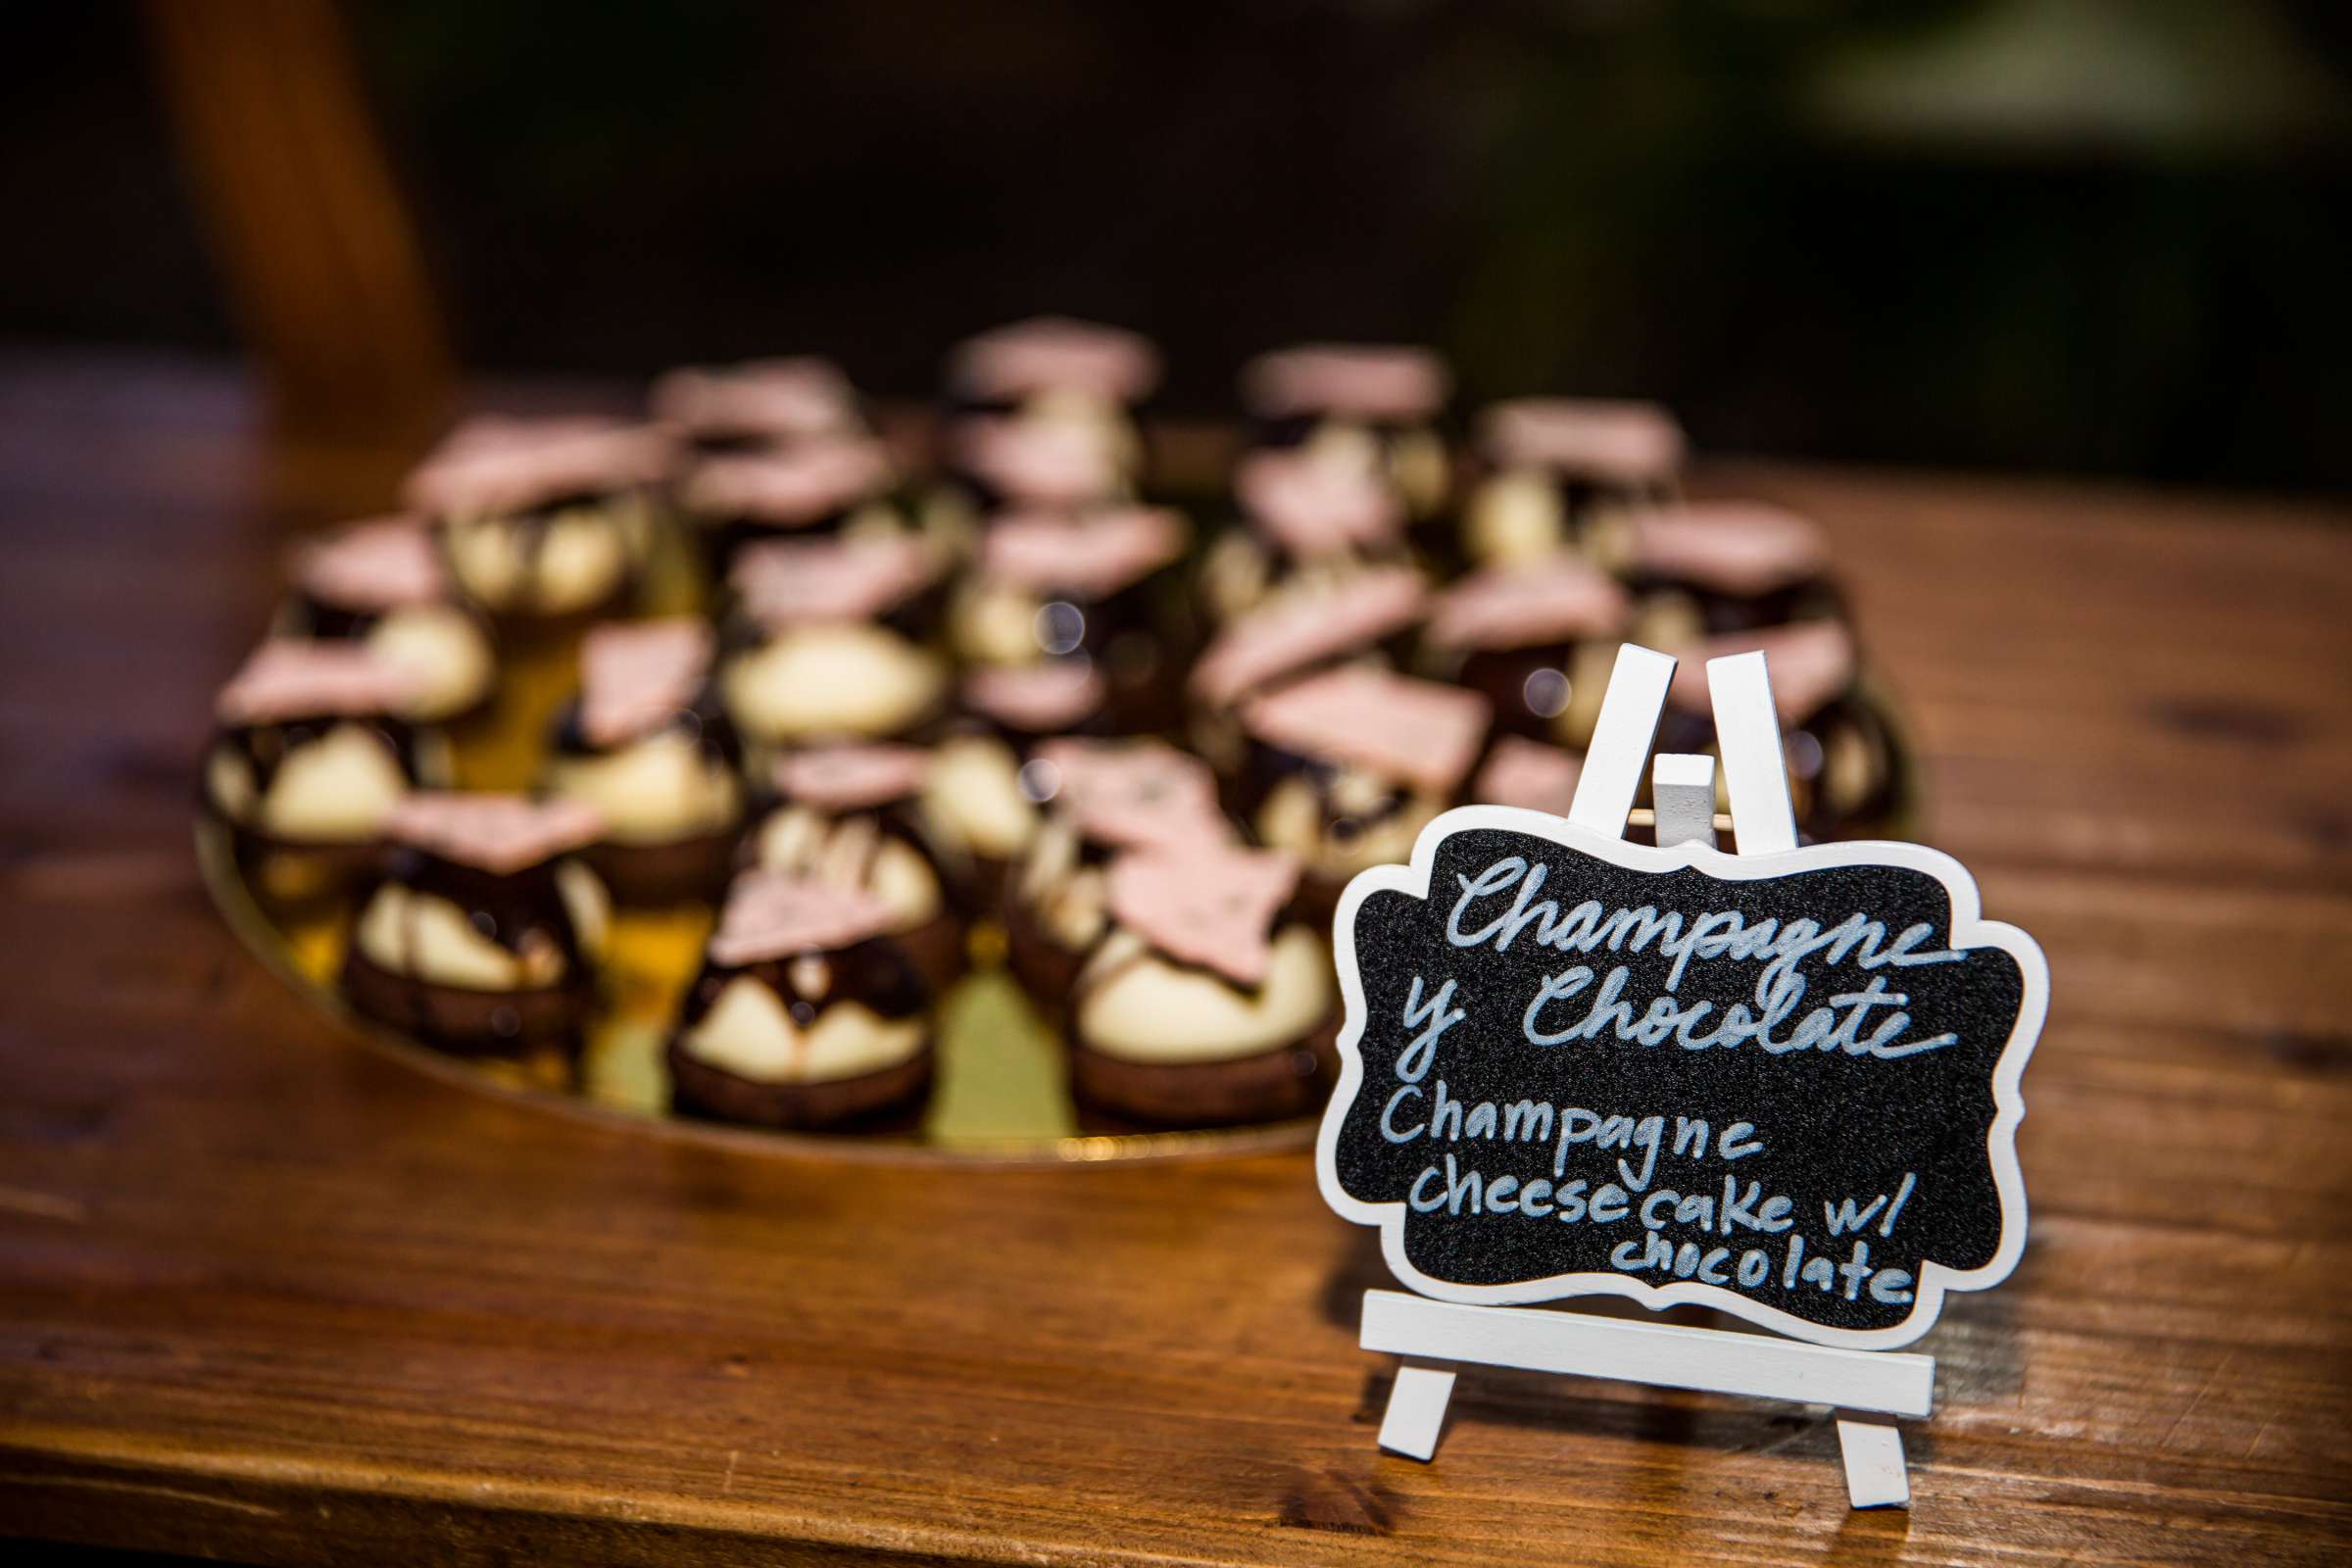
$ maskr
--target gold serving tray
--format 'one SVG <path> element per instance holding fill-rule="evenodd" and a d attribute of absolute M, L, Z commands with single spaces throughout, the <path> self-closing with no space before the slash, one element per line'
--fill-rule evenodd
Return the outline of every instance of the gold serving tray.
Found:
<path fill-rule="evenodd" d="M 984 922 L 968 935 L 971 969 L 941 1000 L 936 1029 L 937 1066 L 928 1103 L 908 1126 L 836 1133 L 774 1131 L 671 1115 L 663 1051 L 678 1000 L 695 975 L 715 912 L 708 906 L 615 911 L 601 1000 L 578 1056 L 526 1058 L 459 1056 L 353 1013 L 335 989 L 356 908 L 349 903 L 302 906 L 296 914 L 248 886 L 225 826 L 200 812 L 195 845 L 204 882 L 227 922 L 249 948 L 308 1001 L 347 1023 L 367 1045 L 442 1079 L 594 1122 L 724 1147 L 806 1156 L 1050 1164 L 1295 1150 L 1312 1145 L 1315 1118 L 1213 1129 L 1138 1130 L 1098 1126 L 1069 1097 L 1059 1037 L 1003 966 L 1003 932 Z M 502 638 L 499 689 L 485 710 L 448 726 L 455 782 L 465 789 L 524 790 L 535 778 L 554 714 L 574 689 L 576 636 Z M 681 551 L 658 552 L 645 601 L 659 612 L 691 610 L 702 595 Z M 1919 813 L 1908 734 L 1881 686 L 1866 675 L 1862 694 L 1887 717 L 1902 787 L 1898 832 L 1909 837 Z"/>

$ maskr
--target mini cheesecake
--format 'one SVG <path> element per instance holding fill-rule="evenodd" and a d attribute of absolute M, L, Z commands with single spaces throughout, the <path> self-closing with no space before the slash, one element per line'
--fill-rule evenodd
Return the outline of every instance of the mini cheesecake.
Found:
<path fill-rule="evenodd" d="M 1309 1113 L 1323 1099 L 1336 1059 L 1338 988 L 1325 936 L 1294 909 L 1299 865 L 1288 855 L 1230 846 L 1188 846 L 1128 851 L 1110 863 L 1104 880 L 1109 931 L 1092 952 L 1075 983 L 1070 1015 L 1070 1070 L 1074 1097 L 1084 1104 L 1138 1122 L 1199 1126 L 1277 1119 Z"/>
<path fill-rule="evenodd" d="M 950 690 L 947 663 L 931 643 L 944 565 L 937 552 L 910 536 L 770 543 L 747 547 L 730 575 L 736 608 L 729 624 L 719 683 L 727 710 L 745 740 L 769 752 L 827 741 L 891 739 L 909 735 L 942 712 Z"/>
<path fill-rule="evenodd" d="M 895 912 L 880 899 L 859 889 L 807 881 L 774 871 L 750 871 L 734 883 L 666 1050 L 674 1109 L 716 1119 L 786 1129 L 831 1127 L 881 1115 L 918 1102 L 930 1083 L 934 1051 L 929 993 L 914 963 L 889 934 Z"/>
<path fill-rule="evenodd" d="M 1440 427 L 1452 378 L 1442 358 L 1427 349 L 1401 346 L 1315 344 L 1261 355 L 1243 368 L 1240 387 L 1243 406 L 1251 422 L 1251 446 L 1278 448 L 1307 447 L 1373 471 L 1394 484 L 1415 520 L 1432 518 L 1445 509 L 1452 480 L 1450 459 Z"/>
<path fill-rule="evenodd" d="M 1338 578 L 1301 576 L 1215 634 L 1193 667 L 1187 687 L 1192 709 L 1187 732 L 1195 748 L 1225 772 L 1240 766 L 1243 745 L 1236 714 L 1244 700 L 1294 679 L 1348 662 L 1398 663 L 1409 650 L 1411 630 L 1425 617 L 1430 601 L 1426 580 L 1413 567 L 1372 567 Z"/>
<path fill-rule="evenodd" d="M 955 649 L 969 664 L 1011 668 L 1053 662 L 1079 663 L 1103 683 L 1102 718 L 1114 729 L 1167 728 L 1177 716 L 1180 663 L 1186 655 L 1181 588 L 1174 568 L 1186 549 L 1189 532 L 1180 514 L 1164 509 L 1128 507 L 1078 514 L 1028 512 L 1004 514 L 991 522 L 982 536 L 975 567 L 952 603 L 950 624 Z"/>
<path fill-rule="evenodd" d="M 415 683 L 403 715 L 421 722 L 438 722 L 479 710 L 488 700 L 497 676 L 489 629 L 479 613 L 459 601 L 435 537 L 420 519 L 388 516 L 350 525 L 327 538 L 304 544 L 295 551 L 292 565 L 294 592 L 279 627 L 289 637 L 358 642 L 411 674 Z"/>
<path fill-rule="evenodd" d="M 1019 777 L 1022 790 L 1045 809 L 1025 855 L 1008 875 L 1004 910 L 1009 965 L 1032 997 L 1051 1009 L 1060 1007 L 1085 957 L 1107 931 L 1102 870 L 1121 850 L 1158 845 L 1202 846 L 1230 842 L 1234 830 L 1217 806 L 1215 780 L 1203 761 L 1156 740 L 1098 741 L 1063 739 L 1041 744 Z"/>
<path fill-rule="evenodd" d="M 1582 746 L 1589 740 L 1615 653 L 1631 620 L 1632 602 L 1617 582 L 1577 556 L 1561 553 L 1539 564 L 1491 568 L 1461 580 L 1440 596 L 1422 636 L 1434 671 L 1487 697 L 1499 730 Z"/>
<path fill-rule="evenodd" d="M 591 805 L 603 819 L 603 833 L 582 857 L 622 905 L 662 906 L 719 897 L 731 875 L 744 809 L 740 747 L 712 688 L 713 634 L 699 618 L 675 617 L 646 622 L 606 624 L 591 631 L 581 644 L 581 695 L 559 717 L 541 782 L 551 796 Z"/>
<path fill-rule="evenodd" d="M 1508 734 L 1496 738 L 1468 789 L 1468 803 L 1505 806 L 1562 816 L 1569 814 L 1582 771 L 1582 758 L 1559 747 Z"/>
<path fill-rule="evenodd" d="M 1026 765 L 1030 748 L 1052 737 L 1107 733 L 1103 715 L 1108 691 L 1090 660 L 1074 658 L 967 670 L 958 689 L 961 719 L 936 749 L 925 788 L 925 815 L 944 845 L 971 868 L 971 908 L 992 911 L 1001 906 L 1007 870 L 1030 847 L 1039 826 L 1038 771 Z"/>
<path fill-rule="evenodd" d="M 592 1004 L 611 920 L 605 891 L 575 854 L 596 839 L 603 825 L 594 809 L 579 802 L 536 802 L 514 795 L 425 793 L 405 797 L 385 825 L 393 849 L 387 875 L 365 900 L 342 972 L 344 996 L 359 1013 L 462 1054 L 512 1054 L 548 1046 L 575 1047 Z"/>
<path fill-rule="evenodd" d="M 677 430 L 695 453 L 703 455 L 791 448 L 805 443 L 853 440 L 870 433 L 855 390 L 838 366 L 819 356 L 800 356 L 753 361 L 722 367 L 687 367 L 665 372 L 651 385 L 648 410 L 655 420 Z"/>
<path fill-rule="evenodd" d="M 1490 723 L 1489 704 L 1475 692 L 1353 665 L 1302 680 L 1246 704 L 1241 718 L 1249 746 L 1244 767 L 1229 783 L 1227 806 L 1261 845 L 1296 855 L 1303 866 L 1302 900 L 1311 919 L 1327 924 L 1345 882 L 1370 865 L 1406 861 L 1420 829 L 1453 803 L 1480 751 Z"/>
<path fill-rule="evenodd" d="M 776 804 L 758 826 L 746 848 L 753 864 L 817 884 L 854 888 L 880 901 L 891 912 L 886 931 L 905 952 L 937 995 L 962 971 L 964 923 L 950 898 L 952 888 L 972 883 L 968 866 L 948 864 L 951 857 L 926 818 L 924 797 L 934 758 L 920 747 L 866 745 L 814 749 L 787 754 L 776 762 L 771 778 Z"/>
<path fill-rule="evenodd" d="M 713 581 L 724 581 L 734 562 L 748 544 L 782 537 L 815 538 L 906 532 L 912 526 L 889 497 L 896 478 L 887 452 L 876 440 L 809 440 L 782 449 L 712 456 L 694 463 L 679 485 L 679 500 Z"/>
<path fill-rule="evenodd" d="M 1064 450 L 1084 452 L 1106 466 L 1097 482 L 1107 487 L 1079 501 L 1133 492 L 1142 467 L 1143 447 L 1133 415 L 1157 387 L 1161 373 L 1160 357 L 1149 340 L 1132 331 L 1064 318 L 1038 318 L 1002 326 L 967 339 L 951 354 L 947 369 L 947 401 L 951 418 L 965 432 L 1009 429 L 1066 434 Z M 1042 447 L 1006 453 L 956 454 L 956 465 L 989 506 L 1043 500 L 1022 478 L 1043 463 L 1052 467 L 1051 440 Z"/>
<path fill-rule="evenodd" d="M 1023 414 L 973 416 L 957 420 L 946 430 L 944 467 L 954 485 L 954 497 L 927 516 L 927 525 L 944 532 L 968 531 L 968 520 L 1008 510 L 1050 511 L 1070 514 L 1128 503 L 1136 493 L 1132 462 L 1112 433 L 1094 423 Z"/>
<path fill-rule="evenodd" d="M 1245 459 L 1235 471 L 1234 490 L 1246 526 L 1225 531 L 1207 551 L 1200 569 L 1200 595 L 1211 618 L 1222 624 L 1256 607 L 1297 577 L 1340 579 L 1367 565 L 1407 564 L 1402 501 L 1392 482 L 1359 464 L 1309 449 L 1257 452 Z"/>
<path fill-rule="evenodd" d="M 202 797 L 206 809 L 229 828 L 236 858 L 255 893 L 271 904 L 296 905 L 339 891 L 376 866 L 385 821 L 410 789 L 446 777 L 446 750 L 437 734 L 403 717 L 416 699 L 420 683 L 409 666 L 392 663 L 366 643 L 276 639 L 263 643 L 217 697 L 217 729 L 207 753 Z"/>
<path fill-rule="evenodd" d="M 1701 637 L 1747 631 L 1838 612 L 1840 597 L 1831 579 L 1828 539 L 1811 520 L 1778 506 L 1757 502 L 1705 501 L 1638 515 L 1626 541 L 1623 572 L 1638 601 L 1635 640 L 1652 647 L 1673 647 Z"/>
<path fill-rule="evenodd" d="M 516 419 L 484 416 L 459 426 L 407 481 L 406 504 L 437 521 L 453 575 L 466 596 L 499 617 L 521 621 L 560 621 L 609 612 L 625 601 L 661 519 L 660 495 L 675 465 L 676 447 L 667 432 L 593 418 Z"/>
<path fill-rule="evenodd" d="M 1482 474 L 1464 503 L 1460 542 L 1463 555 L 1476 564 L 1507 565 L 1545 561 L 1564 548 L 1594 544 L 1594 527 L 1623 520 L 1626 514 L 1670 505 L 1677 496 L 1688 445 L 1680 425 L 1664 408 L 1645 402 L 1544 398 L 1515 400 L 1492 406 L 1479 420 L 1474 446 Z"/>
<path fill-rule="evenodd" d="M 1707 752 L 1714 750 L 1714 729 L 1704 664 L 1709 659 L 1756 650 L 1766 654 L 1775 707 L 1781 720 L 1794 814 L 1800 830 L 1810 839 L 1886 836 L 1901 797 L 1900 757 L 1884 716 L 1856 692 L 1859 667 L 1853 634 L 1839 621 L 1823 619 L 1726 635 L 1677 649 L 1680 660 L 1656 741 L 1659 751 Z"/>

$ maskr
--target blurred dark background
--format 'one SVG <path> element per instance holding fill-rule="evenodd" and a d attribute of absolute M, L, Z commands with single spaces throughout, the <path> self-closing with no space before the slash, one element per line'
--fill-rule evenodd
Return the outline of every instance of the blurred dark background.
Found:
<path fill-rule="evenodd" d="M 352 2 L 331 10 L 365 124 L 380 142 L 437 318 L 466 368 L 645 374 L 672 363 L 811 349 L 834 354 L 877 393 L 924 395 L 950 340 L 997 320 L 1051 308 L 1140 326 L 1170 348 L 1173 407 L 1216 411 L 1250 351 L 1305 337 L 1429 340 L 1454 356 L 1470 398 L 1536 389 L 1656 395 L 1679 409 L 1702 446 L 1860 460 L 2067 470 L 2284 489 L 2352 489 L 2352 5 L 2269 0 L 1583 0 L 1477 6 L 1384 0 L 972 4 L 967 0 L 713 0 L 655 7 Z M 220 146 L 236 147 L 237 188 L 303 167 L 310 141 L 274 119 L 240 127 L 241 77 L 220 76 L 209 166 L 186 146 L 219 41 L 156 43 L 249 4 L 20 8 L 0 62 L 0 192 L 14 220 L 0 254 L 0 340 L 231 352 L 285 289 L 252 256 L 269 220 L 224 195 Z M 236 70 L 311 74 L 307 49 L 263 39 Z"/>

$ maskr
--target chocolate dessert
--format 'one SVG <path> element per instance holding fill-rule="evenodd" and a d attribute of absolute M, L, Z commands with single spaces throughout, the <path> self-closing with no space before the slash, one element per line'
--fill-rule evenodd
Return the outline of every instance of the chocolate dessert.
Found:
<path fill-rule="evenodd" d="M 1453 803 L 1480 751 L 1492 716 L 1486 699 L 1471 691 L 1353 665 L 1301 680 L 1244 705 L 1242 722 L 1249 744 L 1244 767 L 1231 781 L 1226 804 L 1261 845 L 1297 856 L 1303 868 L 1301 900 L 1310 918 L 1326 926 L 1347 880 L 1371 865 L 1406 861 L 1420 829 Z"/>
<path fill-rule="evenodd" d="M 1715 734 L 1704 667 L 1708 659 L 1756 650 L 1766 653 L 1775 707 L 1780 716 L 1795 819 L 1803 835 L 1813 840 L 1876 836 L 1887 832 L 1902 793 L 1900 754 L 1884 715 L 1856 692 L 1859 667 L 1853 635 L 1840 621 L 1809 620 L 1717 637 L 1675 649 L 1680 659 L 1655 746 L 1661 752 L 1712 752 Z"/>
<path fill-rule="evenodd" d="M 1840 598 L 1829 575 L 1830 554 L 1826 537 L 1812 521 L 1782 507 L 1757 502 L 1705 501 L 1638 515 L 1626 541 L 1625 573 L 1638 602 L 1634 639 L 1649 647 L 1671 648 L 1700 637 L 1746 631 L 1839 612 Z"/>
<path fill-rule="evenodd" d="M 985 666 L 968 671 L 959 685 L 959 706 L 964 716 L 938 746 L 925 791 L 925 812 L 937 835 L 971 866 L 974 909 L 994 910 L 1001 905 L 1005 873 L 1031 844 L 1039 821 L 1038 771 L 1027 766 L 1028 752 L 1039 742 L 1057 736 L 1098 736 L 1110 732 L 1103 712 L 1109 692 L 1090 659 L 1066 658 L 1012 665 Z"/>
<path fill-rule="evenodd" d="M 342 991 L 353 1007 L 365 1015 L 462 1054 L 514 1054 L 544 1046 L 574 1047 L 591 1005 L 611 920 L 605 891 L 575 854 L 596 839 L 603 825 L 594 808 L 577 802 L 536 802 L 514 795 L 415 793 L 398 804 L 384 826 L 392 847 L 387 874 L 364 902 L 345 961 Z"/>
<path fill-rule="evenodd" d="M 1460 541 L 1463 555 L 1476 564 L 1502 565 L 1544 561 L 1563 548 L 1591 545 L 1593 525 L 1673 503 L 1687 452 L 1680 424 L 1660 406 L 1642 402 L 1532 397 L 1494 405 L 1479 420 L 1475 448 L 1481 473 L 1464 506 Z"/>
<path fill-rule="evenodd" d="M 496 679 L 495 655 L 484 617 L 459 601 L 437 540 L 421 519 L 389 516 L 352 524 L 323 539 L 308 542 L 293 552 L 293 592 L 278 628 L 287 637 L 359 642 L 411 674 L 415 684 L 403 707 L 404 716 L 430 723 L 478 710 L 488 700 Z"/>
<path fill-rule="evenodd" d="M 802 542 L 774 541 L 747 547 L 729 576 L 736 602 L 719 680 L 727 710 L 746 740 L 770 749 L 831 741 L 905 737 L 939 713 L 949 691 L 947 662 L 930 644 L 944 566 L 936 551 L 911 536 Z"/>
<path fill-rule="evenodd" d="M 1035 1000 L 1053 1009 L 1064 1002 L 1082 961 L 1107 930 L 1102 869 L 1120 850 L 1158 845 L 1200 846 L 1231 841 L 1233 827 L 1218 809 L 1214 779 L 1204 762 L 1161 742 L 1063 740 L 1043 743 L 1022 772 L 1021 787 L 1046 809 L 1024 857 L 1008 876 L 1004 911 L 1010 968 Z"/>
<path fill-rule="evenodd" d="M 1246 526 L 1228 530 L 1213 542 L 1200 567 L 1200 594 L 1211 618 L 1221 623 L 1232 620 L 1301 578 L 1340 580 L 1366 566 L 1392 566 L 1410 564 L 1404 540 L 1405 508 L 1393 483 L 1360 464 L 1308 449 L 1256 452 L 1243 461 L 1234 474 L 1234 493 Z"/>
<path fill-rule="evenodd" d="M 780 871 L 750 871 L 732 887 L 666 1051 L 675 1110 L 723 1120 L 782 1128 L 832 1127 L 881 1115 L 916 1101 L 929 1086 L 934 1052 L 929 993 L 916 967 L 889 932 L 896 915 L 884 900 L 857 888 L 808 882 Z"/>
<path fill-rule="evenodd" d="M 519 419 L 486 416 L 463 423 L 411 476 L 404 491 L 408 506 L 435 519 L 459 589 L 495 615 L 522 620 L 560 619 L 607 612 L 623 603 L 661 518 L 660 493 L 674 467 L 676 448 L 665 431 L 592 418 Z"/>
<path fill-rule="evenodd" d="M 1138 1122 L 1212 1126 L 1304 1114 L 1319 1104 L 1336 1062 L 1338 993 L 1329 948 L 1321 931 L 1294 908 L 1300 867 L 1290 855 L 1222 844 L 1129 850 L 1110 862 L 1104 880 L 1107 932 L 1094 948 L 1074 983 L 1070 1012 L 1070 1068 L 1073 1093 L 1081 1102 Z"/>
<path fill-rule="evenodd" d="M 971 869 L 945 848 L 926 817 L 924 796 L 933 759 L 929 751 L 909 746 L 866 745 L 813 749 L 787 754 L 776 762 L 771 778 L 776 804 L 755 830 L 746 849 L 754 864 L 817 884 L 854 888 L 880 901 L 891 913 L 886 933 L 896 940 L 935 992 L 943 991 L 963 969 L 963 924 L 950 894 L 972 885 Z"/>
<path fill-rule="evenodd" d="M 1582 746 L 1590 739 L 1614 655 L 1632 615 L 1631 601 L 1615 581 L 1578 557 L 1562 553 L 1543 563 L 1514 567 L 1493 567 L 1458 582 L 1440 596 L 1422 635 L 1436 671 L 1488 698 L 1502 731 Z"/>
<path fill-rule="evenodd" d="M 1187 656 L 1186 610 L 1174 566 L 1185 551 L 1189 532 L 1181 515 L 1169 510 L 1129 507 L 1070 515 L 1031 512 L 1000 515 L 984 531 L 974 569 L 952 602 L 950 625 L 956 652 L 971 664 L 1014 668 L 1048 662 L 1079 665 L 1101 680 L 1104 694 L 1100 713 L 1109 728 L 1136 731 L 1169 726 L 1177 715 L 1180 662 Z"/>
<path fill-rule="evenodd" d="M 1427 349 L 1401 346 L 1315 344 L 1263 354 L 1245 367 L 1240 379 L 1241 400 L 1251 422 L 1250 444 L 1257 447 L 1307 448 L 1378 474 L 1396 487 L 1414 519 L 1432 518 L 1444 510 L 1452 480 L 1450 459 L 1440 426 L 1452 378 L 1442 359 Z"/>
<path fill-rule="evenodd" d="M 332 894 L 375 866 L 385 820 L 408 790 L 446 778 L 446 753 L 437 734 L 404 718 L 421 685 L 413 669 L 390 662 L 366 643 L 274 639 L 262 644 L 217 697 L 217 728 L 208 748 L 201 795 L 206 809 L 230 829 L 234 853 L 256 893 L 271 904 L 294 905 Z"/>
<path fill-rule="evenodd" d="M 1421 573 L 1409 566 L 1371 567 L 1337 578 L 1300 576 L 1217 634 L 1195 662 L 1187 686 L 1193 708 L 1187 732 L 1195 748 L 1226 773 L 1240 767 L 1244 746 L 1236 712 L 1246 698 L 1348 661 L 1396 665 L 1409 654 L 1410 633 L 1428 612 L 1429 592 Z"/>
<path fill-rule="evenodd" d="M 559 717 L 543 775 L 544 788 L 557 798 L 581 801 L 597 808 L 604 832 L 582 857 L 621 904 L 659 906 L 718 897 L 728 881 L 744 812 L 740 747 L 711 683 L 714 636 L 697 617 L 598 626 L 581 643 L 581 694 Z"/>
<path fill-rule="evenodd" d="M 855 390 L 837 365 L 816 355 L 749 361 L 731 366 L 679 368 L 661 375 L 650 388 L 649 409 L 653 419 L 678 430 L 696 453 L 705 455 L 789 448 L 806 442 L 853 440 L 869 432 Z"/>
<path fill-rule="evenodd" d="M 679 486 L 679 501 L 712 580 L 721 582 L 746 545 L 784 536 L 815 538 L 848 534 L 887 534 L 906 531 L 912 525 L 889 498 L 896 477 L 887 453 L 878 442 L 864 439 L 825 439 L 801 442 L 788 448 L 706 457 L 691 466 Z"/>

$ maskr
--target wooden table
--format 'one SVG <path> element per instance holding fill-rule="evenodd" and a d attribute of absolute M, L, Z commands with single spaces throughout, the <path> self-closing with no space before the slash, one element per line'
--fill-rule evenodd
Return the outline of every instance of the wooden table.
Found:
<path fill-rule="evenodd" d="M 0 911 L 0 1532 L 271 1562 L 892 1560 L 1627 1562 L 2323 1560 L 2352 1551 L 2352 513 L 2336 508 L 1957 477 L 1720 464 L 1712 477 L 1812 510 L 1834 530 L 1868 640 L 1905 699 L 1930 764 L 1933 838 L 1978 870 L 1988 911 L 2039 936 L 2056 983 L 2022 1137 L 2034 1239 L 2007 1288 L 1956 1301 L 1924 1347 L 1941 1357 L 1938 1414 L 1911 1432 L 1913 1510 L 1849 1514 L 1827 1422 L 1818 1412 L 1599 1384 L 1470 1374 L 1434 1465 L 1379 1454 L 1372 1435 L 1393 1367 L 1354 1348 L 1357 1299 L 1384 1275 L 1365 1238 L 1321 1207 L 1303 1155 L 1027 1171 L 809 1161 L 627 1136 L 437 1083 L 356 1047 L 240 951 L 196 883 L 188 812 L 209 694 L 264 621 L 281 520 L 371 504 L 397 453 L 272 453 L 237 381 L 200 368 L 20 358 L 0 365 L 0 788 L 7 806 Z"/>

